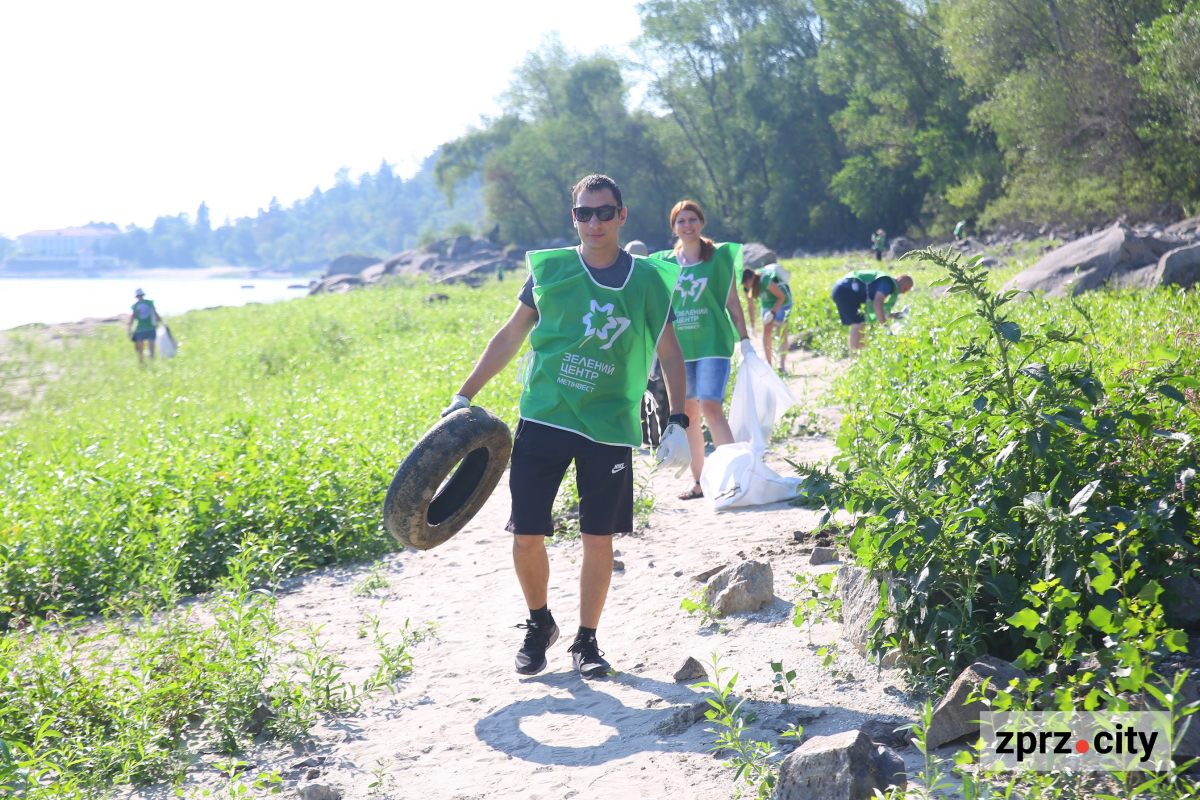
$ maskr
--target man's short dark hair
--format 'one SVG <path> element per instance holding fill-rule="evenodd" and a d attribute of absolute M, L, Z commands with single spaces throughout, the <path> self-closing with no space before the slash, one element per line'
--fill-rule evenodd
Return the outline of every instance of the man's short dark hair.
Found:
<path fill-rule="evenodd" d="M 590 174 L 583 178 L 574 186 L 572 194 L 572 202 L 576 202 L 580 191 L 595 191 L 603 189 L 609 189 L 614 197 L 619 208 L 623 205 L 621 190 L 614 180 L 604 174 Z"/>

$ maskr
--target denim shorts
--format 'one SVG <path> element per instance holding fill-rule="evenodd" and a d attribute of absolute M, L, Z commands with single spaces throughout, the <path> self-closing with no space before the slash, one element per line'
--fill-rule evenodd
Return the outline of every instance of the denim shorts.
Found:
<path fill-rule="evenodd" d="M 724 402 L 726 387 L 731 371 L 731 362 L 729 358 L 709 357 L 685 362 L 687 381 L 686 398 Z"/>
<path fill-rule="evenodd" d="M 773 319 L 774 323 L 782 323 L 789 317 L 793 307 L 790 303 L 779 308 L 778 310 L 774 312 Z M 768 309 L 763 312 L 769 311 L 771 309 Z"/>
<path fill-rule="evenodd" d="M 132 337 L 132 341 L 136 342 L 141 341 L 155 341 L 156 337 L 156 331 L 152 329 L 153 330 L 144 330 L 135 332 Z"/>

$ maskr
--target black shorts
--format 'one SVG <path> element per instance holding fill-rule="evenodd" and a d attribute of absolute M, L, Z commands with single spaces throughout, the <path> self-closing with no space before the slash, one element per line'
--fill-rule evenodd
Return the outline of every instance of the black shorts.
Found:
<path fill-rule="evenodd" d="M 580 498 L 580 529 L 583 534 L 598 535 L 633 532 L 633 477 L 631 448 L 597 443 L 577 433 L 522 419 L 518 424 L 512 452 L 509 482 L 512 498 L 512 513 L 506 529 L 513 534 L 550 536 L 554 533 L 552 510 L 555 498 L 566 471 L 572 461 L 576 464 L 577 486 Z"/>
<path fill-rule="evenodd" d="M 846 277 L 836 282 L 833 287 L 831 296 L 837 308 L 841 325 L 848 325 L 865 323 L 862 307 L 865 301 L 863 296 L 852 288 L 852 281 Z"/>

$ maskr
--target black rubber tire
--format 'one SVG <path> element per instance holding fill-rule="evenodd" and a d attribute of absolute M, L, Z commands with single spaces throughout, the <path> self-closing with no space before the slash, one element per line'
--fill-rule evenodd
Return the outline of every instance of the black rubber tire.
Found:
<path fill-rule="evenodd" d="M 428 550 L 445 542 L 459 531 L 478 513 L 500 481 L 512 450 L 512 436 L 504 422 L 481 406 L 458 410 L 443 418 L 424 435 L 398 468 L 386 494 L 383 511 L 386 528 L 401 544 L 420 550 Z"/>

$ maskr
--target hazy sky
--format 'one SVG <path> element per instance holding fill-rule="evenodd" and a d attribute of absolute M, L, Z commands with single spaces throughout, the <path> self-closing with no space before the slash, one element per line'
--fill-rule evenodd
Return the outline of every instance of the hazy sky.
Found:
<path fill-rule="evenodd" d="M 355 176 L 387 159 L 406 175 L 435 148 L 497 108 L 494 98 L 506 88 L 513 68 L 555 30 L 567 46 L 587 53 L 603 46 L 619 49 L 640 33 L 634 0 L 575 3 L 551 0 L 393 0 L 282 1 L 272 0 L 85 0 L 0 0 L 0 236 L 98 221 L 147 225 L 159 214 L 193 211 L 206 200 L 214 222 L 254 213 L 276 195 L 285 206 L 318 186 L 329 187 L 337 170 L 347 165 Z"/>

